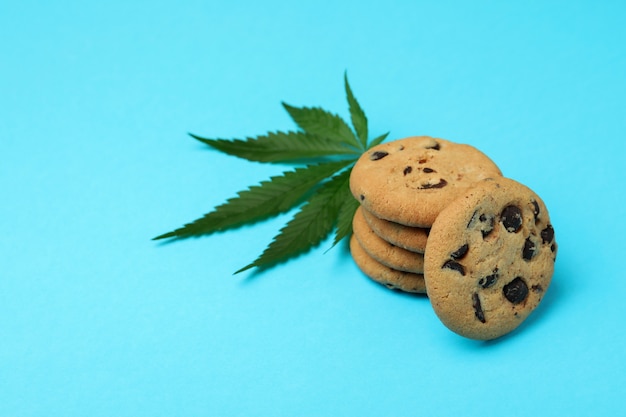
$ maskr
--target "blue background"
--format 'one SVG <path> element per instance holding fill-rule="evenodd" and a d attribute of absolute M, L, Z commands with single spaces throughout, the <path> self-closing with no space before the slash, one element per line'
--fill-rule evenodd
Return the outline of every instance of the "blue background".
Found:
<path fill-rule="evenodd" d="M 456 415 L 473 416 L 624 415 L 626 282 L 624 275 L 626 118 L 626 3 L 619 1 L 438 2 L 387 0 L 295 2 L 291 1 L 38 1 L 0 2 L 0 416 L 373 416 Z M 349 118 L 342 83 L 346 69 L 356 96 L 368 115 L 373 136 L 390 130 L 390 139 L 425 134 L 475 145 L 496 161 L 505 174 L 535 189 L 549 207 L 560 247 L 553 284 L 539 310 L 515 333 L 491 343 L 469 341 L 450 332 L 437 320 L 426 298 L 397 294 L 369 281 L 355 266 L 344 246 L 328 251 L 330 240 L 306 255 L 261 274 L 231 274 L 258 256 L 290 215 L 236 231 L 170 244 L 154 243 L 151 238 L 197 218 L 239 191 L 285 169 L 281 166 L 255 164 L 214 152 L 186 135 L 191 132 L 210 137 L 236 138 L 295 128 L 279 102 L 324 107 Z"/>

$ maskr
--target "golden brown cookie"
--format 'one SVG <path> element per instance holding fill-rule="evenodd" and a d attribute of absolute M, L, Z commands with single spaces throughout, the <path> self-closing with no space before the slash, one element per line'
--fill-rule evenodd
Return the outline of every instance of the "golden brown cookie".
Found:
<path fill-rule="evenodd" d="M 485 340 L 497 338 L 517 328 L 539 304 L 550 284 L 553 273 L 557 246 L 554 237 L 554 232 L 545 204 L 532 190 L 513 180 L 500 177 L 482 181 L 466 192 L 442 211 L 432 227 L 425 254 L 425 275 L 427 291 L 435 312 L 444 324 L 453 331 L 468 338 Z"/>
<path fill-rule="evenodd" d="M 399 247 L 395 246 L 379 237 L 368 225 L 363 214 L 363 210 L 360 206 L 355 213 L 353 220 L 353 232 L 361 247 L 373 258 L 380 263 L 388 267 L 401 271 L 422 274 L 424 271 L 424 255 L 419 253 L 411 252 Z"/>
<path fill-rule="evenodd" d="M 363 273 L 374 281 L 386 286 L 387 288 L 412 293 L 425 293 L 424 275 L 398 271 L 381 264 L 369 256 L 361 246 L 354 235 L 350 238 L 350 248 L 353 259 L 359 268 Z"/>
<path fill-rule="evenodd" d="M 397 246 L 410 251 L 420 253 L 424 253 L 428 236 L 431 229 L 407 226 L 379 218 L 363 208 L 363 215 L 369 226 L 377 235 L 386 241 Z"/>
<path fill-rule="evenodd" d="M 429 137 L 422 136 L 402 139 L 378 145 L 365 152 L 357 161 L 351 172 L 350 185 L 352 194 L 366 209 L 377 217 L 409 226 L 430 227 L 441 210 L 474 183 L 485 178 L 502 175 L 499 168 L 484 154 L 472 146 Z"/>

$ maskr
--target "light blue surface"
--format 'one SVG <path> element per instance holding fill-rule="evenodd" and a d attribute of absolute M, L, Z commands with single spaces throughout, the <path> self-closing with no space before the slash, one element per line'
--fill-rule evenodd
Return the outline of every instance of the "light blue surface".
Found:
<path fill-rule="evenodd" d="M 624 275 L 626 118 L 626 3 L 618 1 L 445 2 L 405 1 L 237 2 L 153 1 L 3 1 L 0 8 L 0 416 L 462 416 L 553 416 L 624 415 L 626 282 Z M 234 138 L 294 127 L 279 104 L 319 105 L 348 117 L 342 82 L 347 69 L 354 92 L 369 117 L 372 135 L 391 131 L 391 139 L 422 133 L 472 144 L 492 157 L 507 175 L 533 188 L 549 206 L 560 248 L 553 284 L 538 311 L 516 333 L 492 343 L 471 342 L 448 331 L 436 318 L 426 298 L 395 294 L 367 280 L 354 265 L 344 246 L 327 252 L 330 241 L 307 255 L 257 276 L 231 273 L 255 258 L 290 216 L 224 234 L 165 245 L 149 239 L 196 218 L 244 188 L 281 171 L 283 167 L 254 164 L 212 152 L 187 136 L 188 131 L 212 137 Z"/>

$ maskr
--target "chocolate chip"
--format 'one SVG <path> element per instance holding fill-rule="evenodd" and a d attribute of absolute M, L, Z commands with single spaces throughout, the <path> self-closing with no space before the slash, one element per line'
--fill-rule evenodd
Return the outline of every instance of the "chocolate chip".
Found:
<path fill-rule="evenodd" d="M 418 189 L 436 189 L 445 187 L 447 185 L 447 181 L 443 179 L 439 179 L 441 180 L 437 183 L 435 184 L 426 183 L 428 184 L 424 184 Z"/>
<path fill-rule="evenodd" d="M 538 220 L 539 212 L 540 214 L 540 209 L 538 204 L 537 201 L 533 200 L 531 202 L 533 205 L 533 212 L 535 220 L 536 221 Z"/>
<path fill-rule="evenodd" d="M 543 292 L 544 290 L 542 286 L 543 285 L 537 284 L 531 286 L 531 290 L 535 292 Z"/>
<path fill-rule="evenodd" d="M 451 269 L 458 272 L 463 276 L 465 276 L 465 268 L 459 263 L 455 261 L 451 260 L 448 260 L 443 264 L 442 269 L 445 268 Z"/>
<path fill-rule="evenodd" d="M 430 168 L 426 167 L 424 169 L 423 167 L 423 172 L 426 173 L 432 173 L 436 172 L 436 171 Z"/>
<path fill-rule="evenodd" d="M 365 197 L 362 193 L 360 196 L 360 200 L 363 201 L 365 200 Z"/>
<path fill-rule="evenodd" d="M 492 231 L 493 231 L 495 223 L 495 221 L 494 217 L 490 216 L 486 216 L 485 214 L 481 214 L 479 218 L 480 222 L 484 224 L 481 227 L 481 233 L 484 240 Z"/>
<path fill-rule="evenodd" d="M 473 293 L 472 298 L 472 305 L 474 309 L 476 319 L 477 319 L 482 323 L 486 323 L 484 312 L 482 308 L 479 296 L 477 293 Z"/>
<path fill-rule="evenodd" d="M 427 158 L 423 158 L 419 160 L 418 163 L 421 164 L 425 163 L 429 160 Z"/>
<path fill-rule="evenodd" d="M 536 252 L 536 246 L 534 242 L 533 243 L 530 237 L 526 239 L 522 252 L 522 256 L 524 260 L 529 261 L 533 258 Z"/>
<path fill-rule="evenodd" d="M 507 300 L 513 304 L 518 304 L 523 302 L 527 297 L 529 292 L 528 287 L 524 280 L 520 277 L 518 277 L 503 287 L 503 292 L 504 296 Z"/>
<path fill-rule="evenodd" d="M 552 226 L 548 225 L 547 227 L 540 232 L 541 237 L 542 237 L 543 244 L 552 242 L 554 238 L 554 230 Z"/>
<path fill-rule="evenodd" d="M 440 144 L 436 142 L 435 141 L 435 145 L 429 146 L 425 148 L 427 149 L 440 150 Z"/>
<path fill-rule="evenodd" d="M 459 248 L 451 254 L 451 258 L 455 260 L 459 260 L 463 258 L 467 253 L 469 248 L 469 244 L 464 244 Z"/>
<path fill-rule="evenodd" d="M 503 209 L 501 215 L 501 219 L 503 224 L 508 232 L 518 232 L 522 225 L 522 213 L 519 207 L 510 205 Z"/>
<path fill-rule="evenodd" d="M 408 166 L 403 170 L 403 174 L 406 175 L 412 172 L 412 168 L 411 166 Z"/>
<path fill-rule="evenodd" d="M 382 151 L 375 151 L 370 155 L 370 159 L 373 161 L 376 161 L 381 159 L 387 156 L 388 154 L 388 152 Z"/>
<path fill-rule="evenodd" d="M 484 289 L 488 288 L 494 285 L 498 278 L 499 277 L 498 272 L 498 268 L 495 268 L 492 274 L 482 278 L 479 281 L 479 285 Z"/>
<path fill-rule="evenodd" d="M 556 250 L 556 244 L 553 243 L 550 248 L 552 252 L 555 252 Z"/>

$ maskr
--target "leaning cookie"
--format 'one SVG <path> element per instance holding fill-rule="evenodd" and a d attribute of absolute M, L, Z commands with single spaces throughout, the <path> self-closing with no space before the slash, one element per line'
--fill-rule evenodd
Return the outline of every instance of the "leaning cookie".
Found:
<path fill-rule="evenodd" d="M 394 245 L 412 252 L 424 253 L 428 236 L 430 230 L 426 228 L 413 227 L 404 225 L 379 218 L 363 208 L 363 215 L 369 226 L 376 234 L 386 241 Z"/>
<path fill-rule="evenodd" d="M 350 248 L 352 256 L 356 264 L 363 273 L 371 279 L 391 289 L 412 293 L 425 293 L 426 289 L 423 275 L 395 270 L 379 263 L 368 255 L 360 245 L 354 234 L 350 240 Z"/>
<path fill-rule="evenodd" d="M 393 245 L 379 237 L 368 225 L 363 214 L 363 210 L 360 206 L 356 211 L 353 218 L 353 232 L 361 247 L 373 258 L 380 263 L 386 266 L 400 271 L 423 274 L 424 270 L 424 258 L 423 254 L 411 252 Z"/>
<path fill-rule="evenodd" d="M 468 338 L 486 340 L 497 338 L 516 329 L 538 305 L 547 290 L 552 278 L 557 247 L 554 238 L 554 231 L 544 202 L 529 188 L 513 180 L 500 177 L 482 181 L 443 210 L 432 227 L 425 254 L 425 272 L 427 291 L 435 313 L 449 329 Z"/>
<path fill-rule="evenodd" d="M 469 145 L 455 143 L 441 139 L 423 137 L 411 137 L 377 145 L 360 156 L 352 170 L 350 178 L 350 188 L 353 195 L 365 208 L 377 217 L 409 226 L 430 227 L 441 210 L 474 183 L 485 178 L 502 175 L 500 171 L 493 161 L 477 149 Z"/>

